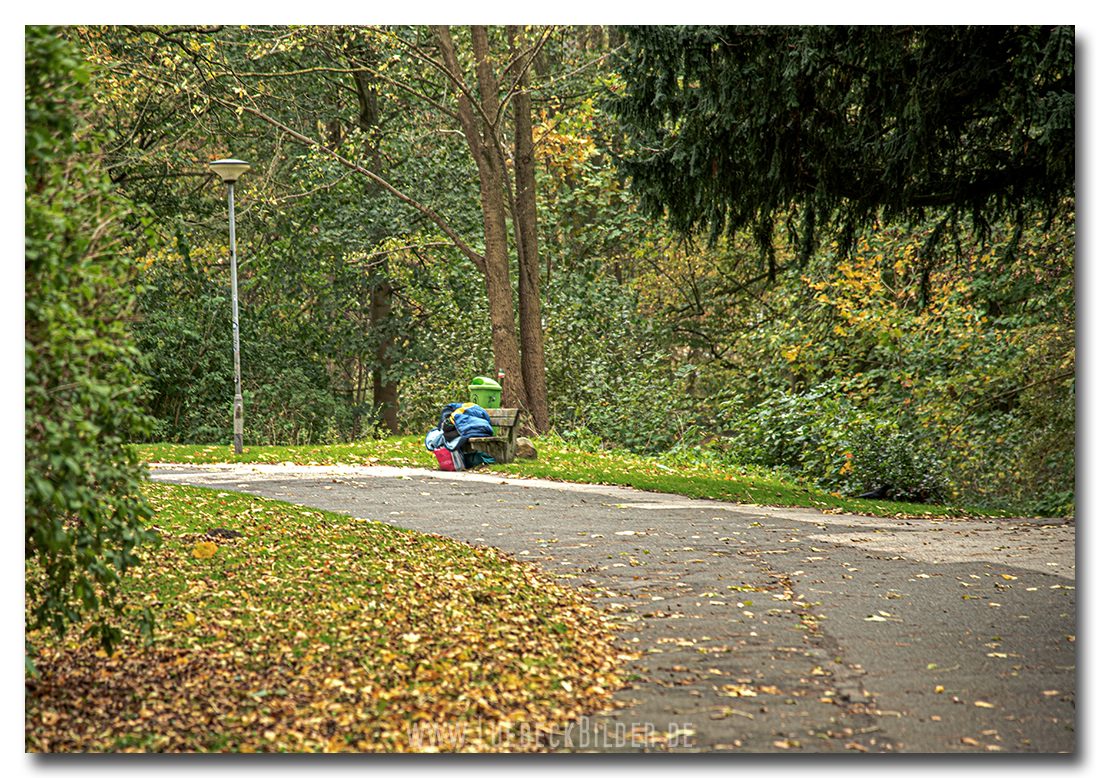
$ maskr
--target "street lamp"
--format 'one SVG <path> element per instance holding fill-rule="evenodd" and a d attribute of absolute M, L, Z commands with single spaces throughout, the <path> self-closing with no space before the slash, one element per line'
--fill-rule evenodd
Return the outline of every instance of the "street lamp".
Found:
<path fill-rule="evenodd" d="M 230 158 L 211 162 L 210 166 L 227 185 L 228 195 L 232 312 L 232 326 L 233 336 L 235 392 L 233 410 L 233 445 L 235 454 L 241 454 L 243 445 L 243 401 L 241 389 L 237 273 L 235 237 L 234 184 L 240 176 L 250 168 L 250 164 L 244 161 Z"/>

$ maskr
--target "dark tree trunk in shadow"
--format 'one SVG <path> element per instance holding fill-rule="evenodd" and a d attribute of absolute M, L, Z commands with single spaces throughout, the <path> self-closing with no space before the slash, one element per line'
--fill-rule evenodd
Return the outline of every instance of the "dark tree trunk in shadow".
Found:
<path fill-rule="evenodd" d="M 387 262 L 383 261 L 371 270 L 370 285 L 369 314 L 370 326 L 377 339 L 371 373 L 373 406 L 377 420 L 388 433 L 395 434 L 399 432 L 398 382 L 392 377 L 393 352 L 394 340 L 389 322 L 393 304 L 393 289 L 389 279 Z M 358 122 L 360 129 L 370 138 L 379 118 L 376 93 L 367 73 L 359 70 L 353 74 L 359 107 Z M 376 170 L 381 166 L 377 149 L 370 148 L 370 166 Z"/>
<path fill-rule="evenodd" d="M 372 281 L 370 296 L 370 319 L 372 330 L 379 336 L 374 355 L 374 365 L 372 371 L 373 402 L 376 416 L 386 431 L 392 434 L 399 433 L 398 382 L 392 378 L 391 370 L 393 359 L 391 351 L 393 337 L 388 331 L 389 319 L 392 309 L 393 291 L 383 268 Z"/>
<path fill-rule="evenodd" d="M 526 91 L 527 79 L 526 70 L 521 68 L 516 92 L 513 99 L 515 162 L 515 206 L 513 215 L 518 253 L 520 328 L 523 373 L 530 424 L 537 433 L 549 430 L 549 413 L 545 371 L 545 361 L 540 292 L 534 146 L 533 141 L 530 94 Z M 515 27 L 510 27 L 508 31 L 513 54 L 515 56 Z"/>

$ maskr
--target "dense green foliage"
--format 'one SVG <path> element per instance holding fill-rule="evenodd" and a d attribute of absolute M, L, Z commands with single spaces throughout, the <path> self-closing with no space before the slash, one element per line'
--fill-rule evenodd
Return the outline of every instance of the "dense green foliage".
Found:
<path fill-rule="evenodd" d="M 707 226 L 715 233 L 751 228 L 762 248 L 770 249 L 775 225 L 787 223 L 805 258 L 816 245 L 818 231 L 838 220 L 845 249 L 853 245 L 858 232 L 881 217 L 919 219 L 941 208 L 950 224 L 962 213 L 981 231 L 1007 213 L 1019 217 L 1027 207 L 1061 211 L 1074 190 L 1074 35 L 1072 27 L 945 26 L 655 27 L 630 28 L 622 58 L 623 87 L 611 107 L 624 119 L 634 152 L 625 165 L 648 212 L 668 214 L 674 227 L 686 232 Z"/>
<path fill-rule="evenodd" d="M 344 290 L 300 273 L 280 276 L 274 285 L 258 275 L 257 262 L 241 273 L 241 350 L 247 441 L 289 445 L 345 441 L 374 434 L 376 418 L 369 401 L 369 374 L 356 361 L 369 365 L 374 330 L 366 320 L 356 321 L 358 305 L 354 289 Z M 151 257 L 143 273 L 143 290 L 135 333 L 142 350 L 150 355 L 150 410 L 157 420 L 153 440 L 210 443 L 225 440 L 226 419 L 231 417 L 233 372 L 228 279 L 225 268 L 193 251 L 187 260 L 168 250 Z M 490 363 L 479 322 L 463 315 L 460 277 L 456 294 L 436 294 L 451 278 L 412 267 L 393 267 L 395 277 L 404 277 L 408 303 L 389 319 L 388 326 L 407 338 L 394 369 L 412 376 L 440 361 L 439 355 L 452 354 L 466 357 L 448 362 L 448 374 L 419 373 L 417 380 L 407 383 L 402 402 L 404 418 L 431 418 L 441 397 L 465 395 L 465 384 Z M 307 293 L 296 294 L 314 280 L 319 285 L 307 315 L 300 310 Z M 350 266 L 343 275 L 350 285 L 363 277 Z M 370 293 L 362 279 L 358 294 Z M 322 247 L 315 255 L 319 263 L 324 257 Z"/>
<path fill-rule="evenodd" d="M 552 425 L 564 438 L 666 457 L 695 457 L 727 467 L 768 467 L 809 487 L 849 497 L 879 488 L 892 497 L 1061 514 L 1074 510 L 1074 414 L 1073 30 L 1038 28 L 921 28 L 617 29 L 562 27 L 547 38 L 531 68 L 546 369 Z M 123 193 L 152 210 L 164 247 L 145 255 L 135 333 L 148 359 L 150 440 L 228 445 L 232 388 L 225 192 L 204 170 L 207 160 L 233 154 L 256 164 L 236 189 L 246 445 L 348 443 L 394 430 L 423 435 L 444 403 L 465 398 L 469 379 L 494 370 L 485 289 L 474 266 L 434 221 L 353 168 L 370 169 L 438 214 L 466 243 L 481 250 L 476 172 L 443 94 L 448 82 L 426 58 L 434 37 L 423 28 L 83 28 L 72 32 L 98 67 L 91 89 L 118 140 L 106 149 L 109 166 Z M 387 384 L 397 396 L 396 428 L 384 418 L 377 390 Z M 469 32 L 454 28 L 460 51 Z"/>
<path fill-rule="evenodd" d="M 398 384 L 401 418 L 431 418 L 443 397 L 461 393 L 472 375 L 493 370 L 477 273 L 417 214 L 329 154 L 292 142 L 253 117 L 223 110 L 215 101 L 237 99 L 243 80 L 255 105 L 280 121 L 313 134 L 344 159 L 384 172 L 446 213 L 464 234 L 476 232 L 476 204 L 454 182 L 469 179 L 459 139 L 431 128 L 423 110 L 397 90 L 383 90 L 346 69 L 395 55 L 399 47 L 384 35 L 365 35 L 350 28 L 219 28 L 179 30 L 126 28 L 73 30 L 103 71 L 99 81 L 105 102 L 132 108 L 115 112 L 118 136 L 133 141 L 111 147 L 110 163 L 126 193 L 154 208 L 166 248 L 146 259 L 136 336 L 152 362 L 150 409 L 159 421 L 153 439 L 210 442 L 223 438 L 232 390 L 225 192 L 203 169 L 208 158 L 232 155 L 260 162 L 236 187 L 245 442 L 313 443 L 371 436 L 381 425 L 380 409 L 372 396 L 378 383 Z M 198 126 L 210 137 L 209 147 L 197 156 L 189 141 Z M 171 88 L 171 81 L 201 85 L 201 96 Z M 380 316 L 373 307 L 383 289 L 389 308 Z M 461 372 L 461 378 L 434 369 L 441 361 Z M 150 126 L 148 115 L 171 118 Z"/>
<path fill-rule="evenodd" d="M 1072 511 L 1074 483 L 1075 406 L 1074 231 L 1072 219 L 1045 230 L 1041 219 L 1026 227 L 1014 259 L 974 240 L 962 247 L 963 259 L 945 264 L 928 278 L 932 302 L 924 305 L 919 253 L 923 232 L 886 227 L 866 233 L 847 259 L 823 252 L 800 273 L 784 273 L 775 284 L 741 281 L 755 272 L 751 246 L 721 243 L 708 265 L 684 261 L 638 279 L 644 309 L 670 326 L 668 337 L 691 346 L 681 354 L 691 371 L 686 389 L 693 395 L 701 428 L 730 434 L 712 442 L 738 461 L 782 467 L 821 486 L 853 495 L 889 484 L 894 492 L 941 493 L 950 500 L 1060 513 Z M 927 480 L 947 488 L 921 486 Z"/>
<path fill-rule="evenodd" d="M 221 277 L 194 253 L 186 264 L 170 255 L 154 255 L 142 274 L 143 286 L 135 332 L 139 347 L 149 355 L 150 385 L 150 411 L 157 421 L 151 435 L 156 439 L 208 442 L 224 437 L 224 418 L 231 409 L 233 369 L 231 331 L 229 324 L 230 294 Z M 249 428 L 255 437 L 289 443 L 339 439 L 350 435 L 354 408 L 339 402 L 331 388 L 327 371 L 310 346 L 314 338 L 303 327 L 280 321 L 280 311 L 266 309 L 249 294 L 247 326 L 241 329 L 242 365 L 248 380 L 244 388 Z"/>
<path fill-rule="evenodd" d="M 123 236 L 141 228 L 113 193 L 101 170 L 86 94 L 89 75 L 76 50 L 51 28 L 27 27 L 25 61 L 25 294 L 25 555 L 35 568 L 25 581 L 29 628 L 49 628 L 61 636 L 71 626 L 85 623 L 107 649 L 120 638 L 111 616 L 126 605 L 119 596 L 120 576 L 137 562 L 136 549 L 152 537 L 144 525 L 151 514 L 140 492 L 143 470 L 126 444 L 147 431 L 150 420 L 139 407 L 140 359 L 126 330 L 135 299 L 133 263 L 124 253 Z"/>
<path fill-rule="evenodd" d="M 802 393 L 779 393 L 744 411 L 733 415 L 731 444 L 742 460 L 772 467 L 782 467 L 814 478 L 821 485 L 844 494 L 857 495 L 888 487 L 890 496 L 917 502 L 941 501 L 945 495 L 946 477 L 942 464 L 930 450 L 928 443 L 895 418 L 875 414 L 859 407 L 846 394 L 836 379 L 814 386 Z"/>

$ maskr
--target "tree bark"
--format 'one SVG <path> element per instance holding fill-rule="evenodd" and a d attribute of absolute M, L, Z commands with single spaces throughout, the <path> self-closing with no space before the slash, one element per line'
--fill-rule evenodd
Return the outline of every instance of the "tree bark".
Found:
<path fill-rule="evenodd" d="M 513 215 L 518 256 L 520 329 L 523 374 L 530 422 L 536 432 L 546 432 L 549 428 L 549 411 L 545 372 L 545 359 L 539 277 L 540 270 L 537 228 L 537 213 L 531 99 L 527 87 L 527 68 L 520 68 L 517 89 L 513 99 L 515 160 L 515 207 Z M 516 27 L 509 27 L 509 38 L 514 58 L 516 49 Z"/>
<path fill-rule="evenodd" d="M 384 428 L 393 435 L 399 433 L 399 423 L 398 382 L 393 379 L 390 373 L 393 361 L 391 352 L 392 338 L 388 331 L 388 322 L 392 309 L 393 290 L 384 268 L 376 274 L 372 281 L 370 296 L 370 321 L 372 329 L 377 332 L 378 337 L 371 374 L 372 378 L 373 402 L 376 413 Z"/>
<path fill-rule="evenodd" d="M 378 337 L 371 372 L 373 405 L 376 416 L 386 430 L 393 435 L 399 432 L 398 382 L 392 377 L 391 370 L 393 362 L 393 336 L 390 331 L 389 320 L 393 305 L 393 288 L 388 277 L 388 264 L 384 262 L 371 270 L 369 304 L 369 317 L 371 329 Z M 354 78 L 359 105 L 358 125 L 369 139 L 378 122 L 378 113 L 376 96 L 366 73 L 359 71 L 354 74 Z M 380 162 L 378 151 L 372 145 L 369 151 L 372 167 L 377 168 Z"/>
<path fill-rule="evenodd" d="M 473 104 L 468 90 L 458 89 L 458 116 L 466 140 L 479 173 L 479 191 L 485 243 L 483 273 L 485 279 L 494 357 L 497 371 L 504 371 L 502 405 L 527 409 L 527 395 L 517 339 L 509 261 L 504 193 L 506 184 L 503 162 L 496 146 L 496 127 L 491 124 L 499 109 L 499 86 L 490 61 L 487 29 L 483 26 L 472 26 L 471 30 L 479 106 Z M 435 27 L 436 36 L 445 65 L 456 83 L 462 84 L 462 74 L 448 26 Z"/>

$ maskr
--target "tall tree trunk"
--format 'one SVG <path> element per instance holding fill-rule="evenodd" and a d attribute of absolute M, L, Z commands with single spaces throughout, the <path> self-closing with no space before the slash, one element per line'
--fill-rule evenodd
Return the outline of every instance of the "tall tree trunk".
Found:
<path fill-rule="evenodd" d="M 530 95 L 527 89 L 527 69 L 520 66 L 518 88 L 513 99 L 515 162 L 515 206 L 513 215 L 518 253 L 520 332 L 522 355 L 522 369 L 527 395 L 527 406 L 532 426 L 538 433 L 549 430 L 549 412 L 545 370 L 545 360 L 539 277 L 539 259 L 535 178 L 535 168 Z M 509 38 L 514 59 L 516 49 L 516 27 L 509 27 Z"/>
<path fill-rule="evenodd" d="M 515 331 L 515 312 L 512 295 L 503 191 L 503 172 L 495 162 L 488 161 L 480 175 L 481 181 L 480 193 L 484 226 L 485 250 L 485 277 L 491 328 L 492 345 L 497 371 L 504 371 L 502 402 L 505 407 L 526 407 L 526 389 Z"/>
<path fill-rule="evenodd" d="M 370 285 L 369 316 L 371 329 L 377 336 L 373 365 L 371 370 L 373 406 L 377 417 L 386 431 L 392 434 L 399 433 L 398 382 L 392 377 L 391 370 L 393 362 L 393 337 L 389 323 L 393 302 L 393 289 L 388 277 L 388 265 L 384 262 L 371 271 Z M 353 75 L 359 104 L 358 125 L 369 139 L 378 121 L 377 97 L 366 72 L 358 71 Z M 377 149 L 373 147 L 369 149 L 372 168 L 379 168 L 380 158 Z"/>
<path fill-rule="evenodd" d="M 504 372 L 502 404 L 527 409 L 527 395 L 517 339 L 509 261 L 504 193 L 506 184 L 503 162 L 496 146 L 496 129 L 491 122 L 499 113 L 499 86 L 490 61 L 487 29 L 483 26 L 471 27 L 479 105 L 475 107 L 468 90 L 463 89 L 462 73 L 448 26 L 441 26 L 434 29 L 444 64 L 459 88 L 458 99 L 458 116 L 466 140 L 478 169 L 485 247 L 483 268 L 490 318 L 492 346 L 497 370 Z"/>
<path fill-rule="evenodd" d="M 375 412 L 385 429 L 392 434 L 399 433 L 399 422 L 398 383 L 393 378 L 391 372 L 393 361 L 391 350 L 393 337 L 388 330 L 388 322 L 392 309 L 393 291 L 384 267 L 372 280 L 370 296 L 370 321 L 372 330 L 379 334 L 374 356 L 374 365 L 371 372 L 372 379 L 373 401 Z"/>

